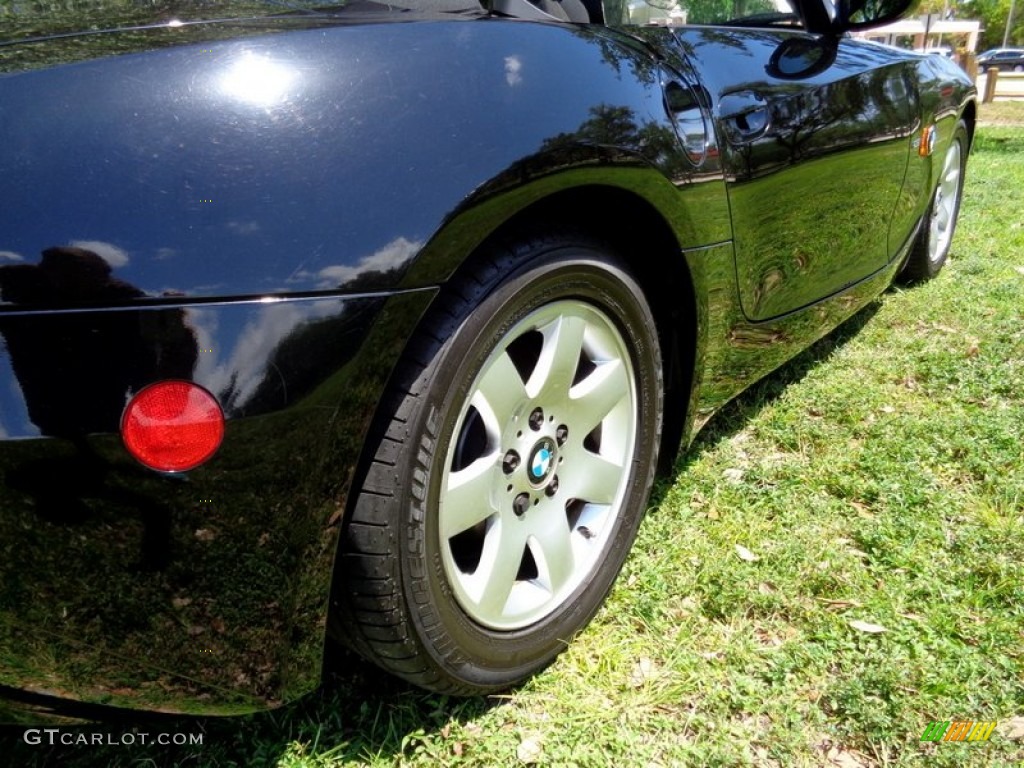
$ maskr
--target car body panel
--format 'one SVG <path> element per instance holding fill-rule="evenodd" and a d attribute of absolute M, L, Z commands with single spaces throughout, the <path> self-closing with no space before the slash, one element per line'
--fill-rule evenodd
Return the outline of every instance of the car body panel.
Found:
<path fill-rule="evenodd" d="M 911 243 L 934 184 L 931 161 L 915 152 L 921 124 L 935 123 L 945 143 L 971 95 L 971 84 L 943 66 L 841 43 L 841 76 L 826 73 L 795 89 L 765 78 L 763 60 L 790 33 L 730 29 L 636 30 L 478 18 L 396 24 L 370 13 L 356 23 L 310 19 L 208 26 L 231 40 L 167 45 L 174 30 L 160 28 L 129 39 L 133 53 L 0 76 L 0 502 L 0 694 L 30 693 L 87 703 L 221 714 L 269 707 L 309 690 L 318 683 L 338 535 L 368 432 L 407 340 L 446 282 L 483 243 L 525 216 L 586 223 L 563 206 L 578 193 L 628 202 L 658 224 L 671 247 L 655 251 L 632 219 L 614 222 L 636 246 L 624 255 L 640 270 L 681 288 L 676 304 L 692 309 L 693 323 L 664 333 L 690 351 L 696 373 L 677 389 L 683 446 L 721 405 L 863 306 L 887 286 Z M 146 384 L 168 378 L 191 380 L 214 393 L 227 414 L 225 443 L 210 463 L 179 476 L 141 469 L 126 453 L 116 432 L 125 400 Z M 763 185 L 836 173 L 857 180 L 865 157 L 885 168 L 879 201 L 862 190 L 849 199 L 850 214 L 880 206 L 874 236 L 850 263 L 817 262 L 790 271 L 789 236 Z M 780 159 L 775 138 L 733 148 L 724 133 L 719 106 L 735 88 L 757 89 L 801 119 L 816 99 L 840 95 L 851 107 L 836 119 L 837 136 L 812 135 L 801 155 Z M 786 278 L 763 299 L 764 274 L 784 269 Z M 776 244 L 759 252 L 755 228 L 774 230 Z M 829 198 L 798 225 L 836 214 Z M 736 49 L 756 51 L 750 62 L 729 71 Z M 885 73 L 876 84 L 865 72 L 870 63 Z"/>
<path fill-rule="evenodd" d="M 500 189 L 502 179 L 521 186 L 527 174 L 538 177 L 573 168 L 616 165 L 645 169 L 667 192 L 695 171 L 678 152 L 662 103 L 656 68 L 649 62 L 641 80 L 623 76 L 637 56 L 602 36 L 563 26 L 494 21 L 342 26 L 174 48 L 27 72 L 3 79 L 3 158 L 0 162 L 0 193 L 6 201 L 3 249 L 29 258 L 49 245 L 89 242 L 119 262 L 119 276 L 151 296 L 169 292 L 184 299 L 431 285 L 448 276 L 433 268 L 402 277 L 447 216 Z M 695 246 L 729 237 L 724 198 L 715 216 L 695 219 L 683 245 Z M 379 50 L 407 50 L 416 54 L 379 62 Z M 422 61 L 431 61 L 430 77 L 421 76 Z M 424 106 L 436 112 L 436 119 L 422 120 Z M 617 183 L 591 175 L 587 183 Z"/>
<path fill-rule="evenodd" d="M 796 35 L 786 31 L 740 31 L 718 28 L 682 27 L 676 33 L 683 48 L 703 77 L 713 102 L 726 171 L 733 219 L 737 268 L 744 311 L 751 320 L 760 321 L 783 315 L 841 290 L 883 267 L 894 255 L 877 232 L 887 230 L 903 184 L 910 148 L 909 136 L 915 121 L 907 91 L 906 59 L 894 50 L 840 41 L 833 65 L 813 77 L 796 79 L 772 74 L 765 64 L 782 43 Z M 736 97 L 758 98 L 763 105 L 756 114 L 765 122 L 763 130 L 745 136 L 734 118 L 721 114 Z M 812 205 L 805 198 L 810 188 L 818 198 Z M 750 55 L 731 55 L 740 44 Z M 815 226 L 826 216 L 830 227 Z M 719 64 L 726 58 L 734 62 L 728 68 Z"/>
<path fill-rule="evenodd" d="M 0 314 L 4 436 L 0 447 L 0 686 L 119 706 L 216 713 L 249 711 L 290 698 L 319 683 L 326 606 L 343 498 L 389 370 L 434 292 L 415 291 L 389 296 L 335 297 L 48 314 L 44 330 L 33 313 Z M 191 380 L 218 394 L 229 418 L 220 452 L 204 466 L 180 475 L 163 475 L 143 468 L 127 455 L 113 425 L 97 423 L 96 402 L 124 401 L 139 360 L 157 361 L 147 378 L 180 375 L 180 358 L 193 358 Z M 59 397 L 66 407 L 41 419 L 37 402 Z M 126 366 L 110 366 L 110 357 L 133 349 Z M 34 353 L 19 342 L 30 333 L 41 344 Z M 32 416 L 60 437 L 40 437 Z M 52 385 L 34 390 L 25 385 L 43 379 Z"/>

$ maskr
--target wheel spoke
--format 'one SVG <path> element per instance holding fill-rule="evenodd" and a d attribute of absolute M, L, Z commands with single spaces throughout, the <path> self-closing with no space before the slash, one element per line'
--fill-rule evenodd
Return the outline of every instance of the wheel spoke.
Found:
<path fill-rule="evenodd" d="M 526 542 L 523 533 L 514 524 L 507 526 L 503 524 L 490 532 L 486 538 L 480 563 L 474 576 L 477 588 L 477 601 L 479 609 L 486 615 L 495 616 L 501 615 L 514 585 L 525 551 Z"/>
<path fill-rule="evenodd" d="M 493 472 L 499 458 L 496 453 L 478 459 L 467 467 L 448 476 L 448 483 L 440 513 L 441 535 L 446 540 L 472 527 L 485 520 L 497 511 L 493 506 L 491 497 Z"/>
<path fill-rule="evenodd" d="M 598 308 L 576 299 L 561 299 L 540 306 L 514 324 L 485 357 L 448 449 L 438 508 L 443 564 L 453 595 L 469 618 L 495 631 L 520 630 L 562 609 L 573 594 L 593 578 L 609 548 L 608 538 L 622 509 L 626 481 L 634 459 L 637 422 L 636 387 L 629 345 L 614 321 Z M 541 449 L 546 448 L 556 464 L 546 465 Z M 518 372 L 530 366 L 529 376 Z"/>
<path fill-rule="evenodd" d="M 511 359 L 507 353 L 502 353 L 493 360 L 480 381 L 477 391 L 473 394 L 471 403 L 480 413 L 484 421 L 488 433 L 497 439 L 503 424 L 508 420 L 515 410 L 526 398 L 526 391 L 521 378 Z"/>
<path fill-rule="evenodd" d="M 567 459 L 560 473 L 566 498 L 575 498 L 598 504 L 609 504 L 613 502 L 619 489 L 625 468 L 587 450 L 580 450 Z"/>
<path fill-rule="evenodd" d="M 629 379 L 624 366 L 619 360 L 612 360 L 601 364 L 589 375 L 570 390 L 571 403 L 570 416 L 583 428 L 581 433 L 586 434 L 593 430 L 608 414 L 611 410 L 630 394 Z"/>
<path fill-rule="evenodd" d="M 554 594 L 571 579 L 575 571 L 576 561 L 572 546 L 571 535 L 566 518 L 555 509 L 547 510 L 543 524 L 533 537 L 531 550 L 538 567 L 538 581 L 550 592 Z"/>
<path fill-rule="evenodd" d="M 558 317 L 541 330 L 544 337 L 543 347 L 535 368 L 526 386 L 526 390 L 530 397 L 536 398 L 541 396 L 557 400 L 567 397 L 576 369 L 582 347 L 586 324 L 583 318 L 569 315 L 563 315 Z"/>

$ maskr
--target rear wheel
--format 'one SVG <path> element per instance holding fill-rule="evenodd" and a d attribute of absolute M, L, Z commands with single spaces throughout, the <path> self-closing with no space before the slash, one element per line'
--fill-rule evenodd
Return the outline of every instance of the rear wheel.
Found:
<path fill-rule="evenodd" d="M 940 272 L 948 257 L 959 212 L 962 194 L 968 147 L 967 125 L 961 120 L 958 124 L 943 159 L 936 188 L 924 218 L 921 230 L 901 274 L 901 279 L 907 282 L 917 282 L 933 278 Z"/>
<path fill-rule="evenodd" d="M 419 685 L 449 694 L 487 693 L 517 683 L 549 664 L 598 609 L 627 555 L 650 493 L 660 437 L 662 406 L 661 359 L 653 320 L 638 284 L 608 250 L 577 237 L 533 241 L 502 251 L 448 291 L 443 309 L 430 316 L 409 349 L 389 411 L 343 536 L 341 581 L 336 589 L 334 628 L 352 647 L 384 668 Z"/>

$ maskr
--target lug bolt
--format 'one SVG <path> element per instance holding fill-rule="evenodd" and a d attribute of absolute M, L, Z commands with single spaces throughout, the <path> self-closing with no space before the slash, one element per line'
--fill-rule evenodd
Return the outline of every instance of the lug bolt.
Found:
<path fill-rule="evenodd" d="M 557 475 L 554 475 L 548 485 L 545 489 L 545 494 L 549 497 L 553 497 L 557 493 L 559 484 L 559 480 Z"/>
<path fill-rule="evenodd" d="M 530 498 L 528 494 L 524 493 L 520 493 L 513 501 L 513 509 L 516 515 L 522 517 L 528 509 L 530 505 Z"/>
<path fill-rule="evenodd" d="M 562 446 L 566 441 L 568 437 L 568 426 L 562 424 L 557 427 L 556 432 L 556 440 L 559 446 Z"/>
<path fill-rule="evenodd" d="M 509 450 L 503 458 L 502 468 L 505 474 L 510 474 L 520 465 L 520 458 L 517 452 L 513 450 Z"/>
<path fill-rule="evenodd" d="M 543 424 L 544 418 L 543 410 L 539 407 L 536 407 L 530 414 L 528 422 L 531 429 L 537 432 Z"/>

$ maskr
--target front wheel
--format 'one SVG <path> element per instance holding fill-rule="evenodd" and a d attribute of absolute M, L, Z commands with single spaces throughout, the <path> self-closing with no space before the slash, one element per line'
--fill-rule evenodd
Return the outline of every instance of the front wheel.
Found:
<path fill-rule="evenodd" d="M 508 248 L 450 287 L 409 348 L 388 413 L 342 540 L 342 581 L 336 590 L 334 629 L 350 646 L 384 668 L 419 685 L 447 694 L 489 693 L 516 684 L 549 664 L 600 607 L 625 559 L 646 506 L 655 470 L 662 418 L 661 358 L 654 321 L 639 285 L 609 251 L 579 238 L 558 238 Z"/>
<path fill-rule="evenodd" d="M 922 223 L 922 227 L 900 276 L 904 282 L 912 283 L 930 279 L 936 276 L 942 268 L 948 257 L 960 209 L 968 149 L 968 135 L 966 125 L 962 119 L 957 125 L 942 162 L 936 188 Z"/>

